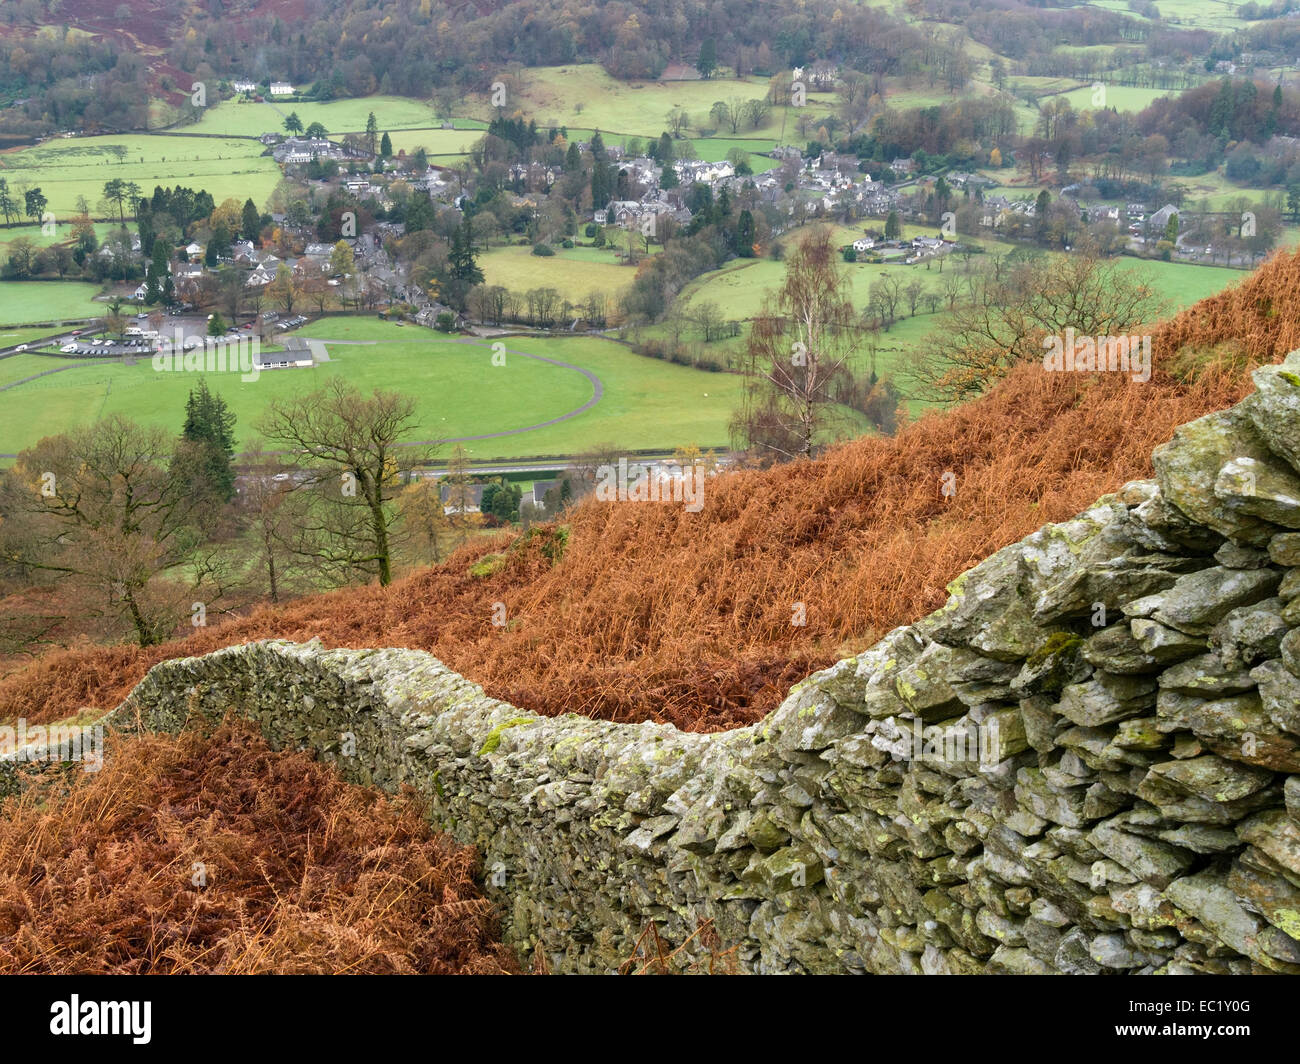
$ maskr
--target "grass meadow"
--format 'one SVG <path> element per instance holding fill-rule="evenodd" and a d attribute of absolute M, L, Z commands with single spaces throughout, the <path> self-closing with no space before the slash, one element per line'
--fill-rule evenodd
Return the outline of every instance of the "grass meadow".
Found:
<path fill-rule="evenodd" d="M 105 304 L 93 302 L 93 298 L 101 290 L 92 283 L 76 281 L 2 281 L 0 285 L 0 325 L 29 323 L 62 318 L 86 318 L 105 313 Z"/>
<path fill-rule="evenodd" d="M 49 202 L 48 210 L 64 220 L 76 214 L 78 197 L 83 197 L 96 217 L 111 214 L 113 208 L 99 208 L 105 182 L 114 178 L 135 182 L 148 194 L 157 185 L 181 185 L 209 191 L 217 204 L 232 196 L 242 201 L 250 197 L 262 207 L 282 176 L 272 157 L 262 156 L 263 146 L 255 141 L 226 138 L 205 138 L 142 134 L 51 139 L 39 145 L 0 154 L 0 175 L 7 179 L 11 188 L 40 187 Z"/>
<path fill-rule="evenodd" d="M 237 418 L 236 435 L 242 448 L 256 436 L 255 423 L 272 400 L 312 390 L 338 374 L 367 393 L 376 388 L 400 391 L 416 400 L 421 439 L 444 439 L 515 429 L 555 418 L 586 403 L 594 393 L 590 381 L 572 369 L 507 354 L 505 367 L 492 365 L 490 344 L 456 342 L 415 326 L 402 327 L 374 319 L 340 318 L 312 324 L 303 333 L 326 341 L 331 360 L 312 369 L 265 371 L 254 381 L 243 382 L 237 373 L 207 374 L 208 386 L 224 397 Z M 713 448 L 727 443 L 726 425 L 738 398 L 739 378 L 648 359 L 612 342 L 592 338 L 508 339 L 508 348 L 559 360 L 594 371 L 605 387 L 604 399 L 589 411 L 556 425 L 518 435 L 465 443 L 471 457 L 482 459 L 577 453 L 606 441 L 625 448 L 666 448 L 692 443 Z M 147 359 L 130 366 L 117 362 L 78 363 L 76 367 L 0 393 L 0 453 L 14 453 L 47 436 L 115 413 L 179 433 L 186 399 L 199 374 L 155 371 Z M 0 385 L 73 361 L 27 354 L 0 361 Z"/>

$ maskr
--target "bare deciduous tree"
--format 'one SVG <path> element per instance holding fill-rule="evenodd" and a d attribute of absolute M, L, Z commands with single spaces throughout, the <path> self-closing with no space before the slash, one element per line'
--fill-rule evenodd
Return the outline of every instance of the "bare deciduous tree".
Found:
<path fill-rule="evenodd" d="M 221 567 L 198 546 L 207 514 L 184 479 L 172 476 L 167 464 L 172 442 L 161 428 L 143 428 L 117 415 L 69 433 L 47 438 L 21 454 L 0 483 L 0 558 L 35 578 L 71 583 L 83 613 L 127 624 L 141 647 L 156 644 L 167 638 L 196 599 L 209 606 L 221 596 Z"/>
<path fill-rule="evenodd" d="M 912 364 L 905 378 L 909 394 L 936 401 L 958 401 L 978 395 L 1018 363 L 1042 360 L 1044 336 L 1062 335 L 1067 327 L 1080 336 L 1126 335 L 1159 318 L 1163 308 L 1155 293 L 1124 262 L 1103 259 L 1093 249 L 1084 248 L 1060 258 L 1037 257 L 1014 264 L 999 260 L 990 263 L 991 269 L 970 276 L 970 296 L 953 307 L 935 332 L 936 341 Z M 946 289 L 950 302 L 956 299 L 955 291 Z"/>
<path fill-rule="evenodd" d="M 393 542 L 400 515 L 392 502 L 401 486 L 403 472 L 428 458 L 423 448 L 401 446 L 404 438 L 416 428 L 414 400 L 397 393 L 376 390 L 369 397 L 337 377 L 315 392 L 272 402 L 259 427 L 267 439 L 292 449 L 298 470 L 297 489 L 308 503 L 299 514 L 297 552 L 312 552 L 341 574 L 359 574 L 378 578 L 382 586 L 391 583 Z"/>
<path fill-rule="evenodd" d="M 743 447 L 756 451 L 761 461 L 809 458 L 834 421 L 836 381 L 849 373 L 849 362 L 861 342 L 848 281 L 837 265 L 837 252 L 830 231 L 820 226 L 803 239 L 786 261 L 786 278 L 776 295 L 767 298 L 751 329 L 745 355 L 746 382 L 742 407 L 732 419 L 732 434 Z"/>

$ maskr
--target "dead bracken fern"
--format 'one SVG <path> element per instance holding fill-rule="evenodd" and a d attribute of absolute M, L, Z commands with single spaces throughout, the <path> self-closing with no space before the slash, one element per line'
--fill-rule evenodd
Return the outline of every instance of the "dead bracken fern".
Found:
<path fill-rule="evenodd" d="M 658 926 L 653 922 L 648 923 L 636 940 L 631 956 L 620 966 L 618 975 L 734 975 L 740 972 L 735 956 L 737 946 L 724 949 L 711 919 L 697 921 L 697 929 L 679 945 L 670 950 L 659 934 Z M 688 949 L 698 939 L 694 949 Z"/>
<path fill-rule="evenodd" d="M 275 753 L 244 725 L 223 724 L 209 735 L 110 737 L 102 769 L 59 777 L 58 791 L 35 788 L 0 803 L 0 973 L 505 973 L 518 971 L 513 954 L 496 940 L 493 910 L 476 885 L 476 854 L 431 832 L 412 796 L 394 799 L 340 781 L 332 769 L 300 753 Z"/>
<path fill-rule="evenodd" d="M 568 516 L 564 554 L 542 548 L 560 537 L 503 535 L 386 587 L 356 588 L 267 608 L 160 647 L 90 647 L 50 653 L 0 680 L 0 719 L 22 715 L 34 723 L 61 719 L 90 706 L 111 708 L 156 661 L 262 638 L 320 639 L 334 647 L 399 646 L 427 650 L 507 702 L 550 715 L 571 712 L 620 722 L 663 721 L 705 732 L 753 723 L 779 704 L 793 682 L 943 605 L 945 584 L 981 559 L 1050 521 L 1066 520 L 1127 480 L 1151 475 L 1150 452 L 1184 422 L 1234 403 L 1250 391 L 1249 369 L 1300 345 L 1300 253 L 1282 253 L 1237 287 L 1189 308 L 1153 333 L 1154 375 L 1145 385 L 1116 374 L 1044 373 L 1040 366 L 1022 366 L 982 399 L 911 422 L 896 437 L 856 439 L 813 461 L 708 480 L 701 513 L 686 513 L 681 506 L 583 503 Z M 507 559 L 488 576 L 473 578 L 469 568 L 489 551 Z M 513 623 L 505 629 L 492 624 L 494 602 L 505 602 Z M 953 473 L 956 495 L 943 495 L 944 473 Z M 803 603 L 806 624 L 791 624 L 795 603 Z"/>

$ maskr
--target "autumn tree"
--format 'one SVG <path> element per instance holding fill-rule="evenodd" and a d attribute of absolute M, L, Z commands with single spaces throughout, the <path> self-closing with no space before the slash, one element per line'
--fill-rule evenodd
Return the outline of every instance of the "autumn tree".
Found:
<path fill-rule="evenodd" d="M 221 580 L 204 561 L 204 509 L 183 479 L 172 475 L 167 465 L 172 446 L 162 428 L 143 428 L 117 415 L 62 435 L 47 437 L 20 455 L 0 482 L 0 559 L 35 579 L 69 583 L 86 613 L 129 627 L 141 647 L 165 640 L 196 601 L 209 605 L 221 597 Z"/>
<path fill-rule="evenodd" d="M 398 393 L 376 390 L 369 396 L 337 377 L 313 393 L 273 400 L 258 427 L 267 440 L 291 451 L 298 470 L 296 490 L 310 494 L 296 551 L 315 553 L 339 576 L 377 578 L 382 586 L 391 583 L 394 538 L 400 514 L 393 502 L 401 485 L 403 472 L 427 458 L 423 448 L 402 445 L 416 426 L 414 400 Z"/>
<path fill-rule="evenodd" d="M 292 315 L 297 300 L 300 294 L 299 285 L 292 271 L 283 261 L 277 268 L 275 277 L 268 287 L 268 294 L 286 315 Z"/>
<path fill-rule="evenodd" d="M 860 343 L 848 276 L 837 265 L 837 250 L 830 231 L 819 226 L 804 238 L 786 260 L 785 280 L 778 292 L 766 298 L 750 332 L 743 363 L 745 377 L 742 404 L 731 421 L 732 438 L 762 461 L 808 459 L 836 420 L 834 396 L 837 383 L 850 374 L 849 364 Z"/>
<path fill-rule="evenodd" d="M 273 604 L 288 594 L 305 590 L 313 586 L 313 576 L 317 567 L 315 559 L 298 548 L 305 538 L 299 531 L 308 507 L 296 505 L 300 497 L 294 490 L 292 465 L 283 456 L 266 452 L 260 440 L 252 440 L 245 456 L 248 469 L 241 479 L 239 513 L 245 533 L 243 541 L 251 547 L 246 581 L 257 594 L 265 594 Z"/>
<path fill-rule="evenodd" d="M 432 564 L 440 563 L 447 554 L 453 530 L 442 500 L 439 481 L 431 477 L 418 477 L 400 493 L 398 502 L 412 550 L 420 561 Z"/>
<path fill-rule="evenodd" d="M 449 490 L 446 502 L 449 518 L 449 523 L 455 537 L 455 546 L 462 545 L 467 537 L 469 517 L 468 511 L 472 501 L 470 472 L 468 455 L 461 443 L 456 443 L 450 454 L 444 478 Z M 441 480 L 437 488 L 441 499 Z"/>
<path fill-rule="evenodd" d="M 995 262 L 990 269 L 969 278 L 969 296 L 955 304 L 933 332 L 933 340 L 903 377 L 909 394 L 932 401 L 959 401 L 979 395 L 1018 363 L 1042 361 L 1044 337 L 1063 335 L 1068 327 L 1078 336 L 1127 335 L 1159 318 L 1163 308 L 1154 290 L 1123 262 L 1101 258 L 1095 249 L 1086 247 L 1064 256 L 1034 255 L 1011 263 Z"/>

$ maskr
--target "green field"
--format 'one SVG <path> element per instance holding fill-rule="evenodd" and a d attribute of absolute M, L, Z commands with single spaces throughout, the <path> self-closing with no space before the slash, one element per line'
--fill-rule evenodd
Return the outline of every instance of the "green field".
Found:
<path fill-rule="evenodd" d="M 59 319 L 87 318 L 105 313 L 105 304 L 92 302 L 92 297 L 101 291 L 96 285 L 84 282 L 0 281 L 0 324 L 19 324 Z"/>
<path fill-rule="evenodd" d="M 53 369 L 84 363 L 84 360 L 69 359 L 30 354 L 19 354 L 0 359 L 0 388 L 27 377 Z M 13 341 L 4 340 L 5 345 Z"/>
<path fill-rule="evenodd" d="M 517 104 L 544 128 L 551 125 L 567 127 L 571 137 L 586 139 L 598 128 L 611 144 L 617 139 L 657 137 L 665 129 L 667 113 L 676 106 L 685 106 L 693 122 L 685 134 L 693 140 L 699 157 L 710 161 L 724 158 L 733 146 L 755 153 L 750 165 L 760 173 L 778 164 L 761 154 L 771 150 L 781 136 L 783 117 L 786 125 L 784 140 L 795 138 L 792 111 L 776 107 L 762 128 L 743 130 L 735 137 L 720 129 L 716 137 L 699 136 L 699 127 L 714 128 L 708 112 L 716 100 L 748 99 L 766 94 L 767 81 L 763 78 L 652 82 L 622 82 L 611 78 L 596 64 L 530 69 L 525 76 L 526 87 Z M 492 110 L 486 100 L 475 100 L 468 109 L 478 117 L 457 116 L 455 130 L 444 130 L 427 103 L 398 97 L 378 96 L 327 103 L 262 103 L 227 101 L 209 109 L 197 124 L 184 127 L 184 131 L 254 137 L 266 132 L 282 132 L 284 116 L 294 110 L 306 125 L 319 120 L 334 138 L 363 130 L 368 114 L 373 111 L 381 129 L 389 132 L 394 151 L 412 152 L 420 147 L 446 165 L 470 151 Z M 810 114 L 822 114 L 834 105 L 829 94 L 811 94 L 808 104 Z M 902 94 L 899 105 L 910 105 L 911 97 L 928 100 L 932 94 Z"/>
<path fill-rule="evenodd" d="M 394 153 L 404 151 L 409 155 L 422 146 L 428 156 L 459 156 L 468 154 L 473 146 L 484 134 L 480 128 L 447 130 L 439 129 L 422 129 L 400 130 L 389 134 Z"/>
<path fill-rule="evenodd" d="M 256 141 L 138 134 L 108 136 L 61 138 L 0 155 L 0 176 L 6 177 L 12 190 L 21 188 L 21 182 L 40 188 L 49 201 L 48 209 L 61 219 L 76 214 L 77 197 L 84 197 L 95 216 L 107 216 L 114 209 L 100 206 L 105 182 L 113 178 L 136 182 L 148 194 L 157 185 L 180 185 L 207 190 L 218 204 L 230 196 L 242 201 L 250 197 L 262 207 L 282 175 L 272 158 L 260 155 L 264 147 Z M 112 149 L 120 146 L 125 152 L 120 163 Z"/>
<path fill-rule="evenodd" d="M 5 348 L 24 343 L 30 343 L 49 336 L 56 331 L 48 327 L 30 328 L 12 328 L 0 327 L 0 348 Z M 5 384 L 3 371 L 0 371 L 0 384 Z M 2 365 L 7 365 L 14 359 L 5 359 Z"/>
<path fill-rule="evenodd" d="M 715 101 L 746 100 L 767 94 L 767 78 L 720 78 L 679 81 L 622 81 L 612 78 L 598 64 L 577 64 L 561 67 L 539 67 L 527 69 L 521 101 L 507 103 L 507 109 L 516 106 L 537 119 L 539 126 L 554 124 L 575 128 L 596 128 L 639 137 L 657 137 L 666 129 L 666 115 L 676 106 L 684 107 L 692 121 L 686 136 L 694 137 L 700 127 L 712 128 L 715 124 L 708 114 Z M 775 138 L 780 130 L 783 108 L 773 108 L 766 124 L 758 130 L 740 130 L 745 136 L 757 139 Z M 823 114 L 836 104 L 833 95 L 809 93 L 807 107 L 810 114 Z M 482 118 L 488 116 L 485 101 L 471 112 Z M 793 115 L 787 125 L 793 130 Z"/>
<path fill-rule="evenodd" d="M 183 127 L 183 131 L 257 137 L 266 132 L 284 133 L 283 120 L 291 112 L 295 112 L 306 126 L 318 120 L 331 135 L 364 131 L 369 113 L 373 112 L 381 130 L 412 128 L 436 128 L 441 124 L 427 103 L 410 98 L 377 95 L 322 103 L 302 101 L 294 102 L 257 103 L 240 99 L 225 101 L 208 108 L 198 123 Z"/>
<path fill-rule="evenodd" d="M 0 262 L 8 259 L 10 242 L 21 237 L 29 239 L 35 247 L 44 248 L 56 244 L 70 241 L 73 237 L 73 226 L 68 220 L 56 221 L 53 234 L 44 233 L 41 224 L 17 225 L 0 229 Z M 121 227 L 118 222 L 95 222 L 93 226 L 98 240 L 101 246 L 111 233 Z M 128 221 L 128 229 L 132 225 Z"/>
<path fill-rule="evenodd" d="M 489 342 L 459 343 L 415 326 L 402 327 L 372 319 L 338 319 L 315 323 L 304 331 L 327 341 L 331 361 L 311 369 L 268 371 L 248 383 L 233 373 L 207 375 L 209 387 L 223 395 L 238 419 L 236 434 L 242 447 L 255 435 L 254 422 L 272 399 L 314 389 L 339 374 L 367 392 L 374 388 L 396 389 L 416 400 L 420 438 L 441 439 L 502 431 L 548 420 L 584 405 L 593 395 L 590 380 L 574 370 L 508 353 L 505 366 L 493 366 Z M 605 441 L 624 448 L 668 448 L 691 443 L 714 447 L 726 445 L 726 425 L 738 398 L 739 379 L 644 358 L 619 345 L 594 338 L 506 339 L 507 348 L 560 360 L 594 371 L 605 387 L 604 398 L 589 411 L 556 425 L 516 435 L 465 443 L 470 456 L 481 459 L 577 453 Z M 114 413 L 179 432 L 186 398 L 198 375 L 156 372 L 147 360 L 130 367 L 119 363 L 90 363 L 0 393 L 0 453 L 15 453 L 43 437 Z M 20 356 L 0 361 L 0 384 L 64 364 L 69 360 Z M 332 339 L 368 341 L 361 343 L 328 343 Z"/>
<path fill-rule="evenodd" d="M 1104 108 L 1114 108 L 1119 111 L 1138 112 L 1146 108 L 1156 99 L 1173 94 L 1170 90 L 1133 87 L 1106 84 L 1102 78 L 1102 85 L 1104 89 Z M 1093 102 L 1094 90 L 1092 85 L 1063 94 L 1076 111 L 1093 110 L 1097 109 Z"/>
<path fill-rule="evenodd" d="M 635 278 L 635 268 L 619 264 L 611 248 L 578 247 L 571 249 L 556 248 L 555 256 L 546 257 L 533 255 L 531 246 L 516 246 L 492 247 L 481 254 L 478 261 L 489 285 L 502 285 L 518 295 L 532 288 L 553 287 L 559 291 L 562 298 L 576 302 L 597 291 L 613 297 L 622 292 Z M 610 229 L 606 238 L 612 241 L 616 233 L 621 242 L 622 234 L 618 229 Z"/>
<path fill-rule="evenodd" d="M 749 319 L 758 313 L 765 297 L 779 288 L 785 276 L 784 263 L 765 258 L 732 260 L 720 270 L 701 275 L 684 289 L 680 305 L 684 307 L 703 301 L 713 301 L 728 319 Z M 863 305 L 868 301 L 870 285 L 883 275 L 890 274 L 906 283 L 919 276 L 928 287 L 937 287 L 941 279 L 937 262 L 928 269 L 922 264 L 914 274 L 911 267 L 858 262 L 840 264 L 849 280 L 854 304 Z M 853 226 L 834 225 L 830 227 L 837 246 L 850 243 L 862 234 L 866 226 L 881 228 L 877 220 Z M 938 235 L 933 227 L 904 225 L 901 230 L 904 238 Z M 793 247 L 799 239 L 799 229 L 780 237 L 787 247 Z M 944 263 L 944 271 L 954 268 L 955 258 Z"/>
<path fill-rule="evenodd" d="M 1175 27 L 1185 29 L 1195 28 L 1225 31 L 1240 29 L 1250 24 L 1236 17 L 1236 9 L 1241 5 L 1235 0 L 1161 0 L 1158 6 L 1163 22 Z M 1131 15 L 1126 6 L 1120 6 L 1120 0 L 1104 0 L 1093 5 L 1121 11 Z"/>
<path fill-rule="evenodd" d="M 1131 261 L 1131 268 L 1140 274 L 1166 304 L 1171 313 L 1217 293 L 1230 286 L 1239 283 L 1249 275 L 1247 271 L 1187 263 L 1150 261 L 1125 260 L 1126 264 Z"/>

